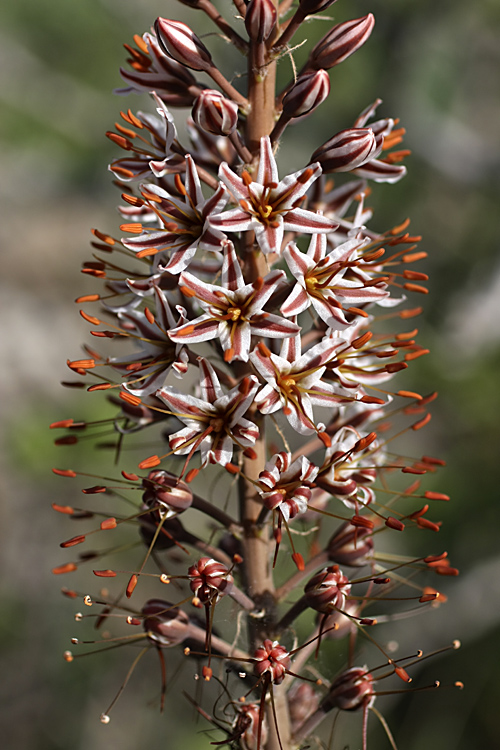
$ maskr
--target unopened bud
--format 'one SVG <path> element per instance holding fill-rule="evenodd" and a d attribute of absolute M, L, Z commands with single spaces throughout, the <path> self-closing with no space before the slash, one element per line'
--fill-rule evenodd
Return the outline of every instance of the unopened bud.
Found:
<path fill-rule="evenodd" d="M 372 159 L 377 151 L 377 145 L 375 135 L 371 129 L 357 128 L 340 131 L 315 151 L 311 158 L 311 163 L 320 162 L 324 173 L 351 171 L 359 167 Z"/>
<path fill-rule="evenodd" d="M 182 512 L 191 506 L 193 499 L 193 495 L 187 484 L 174 475 L 169 472 L 161 470 L 150 471 L 147 478 L 143 480 L 143 486 L 145 489 L 143 496 L 143 502 L 150 507 L 161 506 L 160 509 L 168 517 L 174 514 Z"/>
<path fill-rule="evenodd" d="M 354 19 L 334 26 L 331 30 L 313 49 L 310 55 L 308 67 L 315 69 L 324 68 L 328 69 L 343 61 L 361 47 L 371 34 L 374 24 L 374 17 L 371 13 L 366 16 L 358 19 Z"/>
<path fill-rule="evenodd" d="M 262 43 L 268 39 L 276 26 L 277 16 L 276 8 L 272 0 L 251 0 L 247 7 L 245 18 L 245 26 L 250 39 L 255 42 Z"/>
<path fill-rule="evenodd" d="M 326 71 L 321 69 L 313 73 L 310 73 L 300 76 L 296 83 L 286 95 L 283 100 L 283 114 L 290 118 L 298 117 L 307 114 L 318 106 L 328 97 L 330 90 L 330 82 L 329 77 Z"/>
<path fill-rule="evenodd" d="M 234 102 L 226 98 L 219 91 L 207 89 L 200 94 L 195 101 L 192 111 L 193 118 L 199 127 L 206 131 L 215 135 L 229 135 L 235 131 L 238 123 L 238 105 Z"/>
<path fill-rule="evenodd" d="M 306 15 L 310 15 L 322 12 L 324 10 L 333 5 L 336 0 L 299 0 L 299 7 L 302 12 Z"/>
<path fill-rule="evenodd" d="M 175 21 L 158 17 L 155 23 L 155 30 L 160 45 L 165 52 L 170 55 L 173 59 L 191 69 L 199 71 L 207 71 L 213 67 L 212 59 L 210 53 L 201 41 L 187 25 L 179 21 Z"/>

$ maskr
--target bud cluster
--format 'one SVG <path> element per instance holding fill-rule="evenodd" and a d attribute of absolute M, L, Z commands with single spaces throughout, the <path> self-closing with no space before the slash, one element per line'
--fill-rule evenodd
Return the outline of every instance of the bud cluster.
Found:
<path fill-rule="evenodd" d="M 140 642 L 159 654 L 164 706 L 166 659 L 186 660 L 190 671 L 211 685 L 191 703 L 221 736 L 215 743 L 245 750 L 287 750 L 312 743 L 323 719 L 338 710 L 363 713 L 363 750 L 367 744 L 366 725 L 383 678 L 409 682 L 410 657 L 390 655 L 376 629 L 380 622 L 399 628 L 413 612 L 437 607 L 446 598 L 434 585 L 437 577 L 458 574 L 434 540 L 442 523 L 434 515 L 445 494 L 424 484 L 444 462 L 431 456 L 412 459 L 397 454 L 397 435 L 426 427 L 435 393 L 420 394 L 390 382 L 427 350 L 417 340 L 415 296 L 426 294 L 427 275 L 413 266 L 426 256 L 405 223 L 384 230 L 371 225 L 373 211 L 365 204 L 374 183 L 397 183 L 405 174 L 402 127 L 391 117 L 376 118 L 378 99 L 316 149 L 299 170 L 291 173 L 277 161 L 277 147 L 295 121 L 308 117 L 330 98 L 329 70 L 341 64 L 366 43 L 374 27 L 373 14 L 335 25 L 312 49 L 302 71 L 281 91 L 276 90 L 276 66 L 307 18 L 328 8 L 335 0 L 301 0 L 287 19 L 273 0 L 235 0 L 238 18 L 228 22 L 209 0 L 184 2 L 209 18 L 245 59 L 244 76 L 225 70 L 186 23 L 159 17 L 151 30 L 127 46 L 129 67 L 120 70 L 129 92 L 149 93 L 153 112 L 126 110 L 107 137 L 124 152 L 109 165 L 120 191 L 120 228 L 112 233 L 93 229 L 94 256 L 82 269 L 104 287 L 77 300 L 97 342 L 80 359 L 68 360 L 73 386 L 105 392 L 113 414 L 95 423 L 65 419 L 50 426 L 65 431 L 56 444 L 77 446 L 81 435 L 107 438 L 115 467 L 101 483 L 82 490 L 96 496 L 88 509 L 54 504 L 54 510 L 91 525 L 60 545 L 65 549 L 80 546 L 95 532 L 112 541 L 55 568 L 55 574 L 71 573 L 91 562 L 95 578 L 106 578 L 110 588 L 96 597 L 65 588 L 66 595 L 98 610 L 98 626 L 106 620 L 109 632 L 122 620 L 124 635 L 106 634 L 104 641 Z M 393 552 L 412 533 L 431 545 L 414 558 Z M 192 112 L 179 136 L 171 108 L 189 107 Z M 369 666 L 352 666 L 359 645 L 366 655 Z M 73 480 L 78 472 L 64 468 L 54 473 Z M 223 680 L 226 707 L 215 707 L 222 700 L 217 677 Z M 107 724 L 114 701 L 100 719 Z"/>

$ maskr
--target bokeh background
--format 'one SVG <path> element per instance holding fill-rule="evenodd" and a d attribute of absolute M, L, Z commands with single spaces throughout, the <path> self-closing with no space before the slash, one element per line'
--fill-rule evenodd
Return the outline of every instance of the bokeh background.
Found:
<path fill-rule="evenodd" d="M 50 422 L 79 413 L 82 397 L 58 385 L 67 376 L 66 357 L 77 358 L 88 327 L 80 320 L 72 299 L 95 288 L 78 270 L 88 255 L 89 227 L 115 230 L 117 196 L 105 167 L 116 150 L 104 136 L 122 106 L 149 108 L 147 99 L 120 100 L 111 95 L 126 54 L 120 45 L 146 30 L 157 14 L 189 21 L 198 33 L 213 32 L 204 17 L 170 0 L 18 0 L 0 5 L 1 292 L 3 308 L 0 411 L 4 425 L 0 463 L 0 553 L 2 564 L 0 635 L 0 733 L 4 747 L 19 750 L 73 750 L 186 746 L 185 726 L 189 723 L 189 750 L 208 747 L 211 737 L 201 733 L 192 739 L 193 714 L 178 707 L 160 717 L 156 700 L 159 669 L 150 661 L 138 670 L 107 728 L 97 720 L 126 674 L 131 659 L 122 652 L 66 664 L 60 656 L 74 633 L 74 605 L 59 594 L 60 581 L 49 570 L 66 559 L 57 544 L 68 535 L 67 520 L 50 511 L 50 502 L 75 502 L 74 495 L 50 473 L 50 466 L 68 463 L 46 428 Z M 435 489 L 451 494 L 454 502 L 438 506 L 445 524 L 436 544 L 447 551 L 462 576 L 444 581 L 449 604 L 408 627 L 430 649 L 459 637 L 463 649 L 425 663 L 417 682 L 464 680 L 466 688 L 379 702 L 402 750 L 487 750 L 499 747 L 500 567 L 498 474 L 500 435 L 500 259 L 498 254 L 500 181 L 500 4 L 495 0 L 471 3 L 466 0 L 341 0 L 326 13 L 337 22 L 374 11 L 378 23 L 366 47 L 333 71 L 331 105 L 292 133 L 287 153 L 301 166 L 316 146 L 344 127 L 377 95 L 384 100 L 380 114 L 399 117 L 407 130 L 406 144 L 412 151 L 407 178 L 397 186 L 376 186 L 369 202 L 377 209 L 373 228 L 384 229 L 412 216 L 412 230 L 423 235 L 428 258 L 420 267 L 432 275 L 424 316 L 419 319 L 420 341 L 432 354 L 413 363 L 404 387 L 427 392 L 437 389 L 441 395 L 432 408 L 433 420 L 413 444 L 414 452 L 445 456 L 448 465 L 437 477 Z M 223 71 L 234 70 L 231 50 L 211 36 Z M 307 34 L 313 40 L 328 31 L 328 21 L 318 20 L 308 25 Z M 377 728 L 369 748 L 389 746 Z M 279 72 L 285 81 L 292 71 L 286 59 Z M 230 18 L 233 7 L 225 0 L 218 5 Z M 83 457 L 98 467 L 100 459 L 89 453 Z M 299 65 L 305 50 L 295 52 Z M 359 734 L 349 747 L 359 747 Z"/>

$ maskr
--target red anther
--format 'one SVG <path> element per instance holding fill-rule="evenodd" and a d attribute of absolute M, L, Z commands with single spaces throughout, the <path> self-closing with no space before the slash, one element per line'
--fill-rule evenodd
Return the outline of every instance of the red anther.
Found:
<path fill-rule="evenodd" d="M 128 223 L 120 225 L 120 230 L 127 233 L 137 234 L 141 234 L 143 231 L 143 225 L 140 223 L 134 222 L 136 223 Z"/>
<path fill-rule="evenodd" d="M 419 252 L 404 254 L 401 259 L 403 263 L 412 263 L 417 261 L 428 257 L 428 253 L 423 251 Z"/>
<path fill-rule="evenodd" d="M 106 390 L 112 387 L 112 384 L 108 383 L 99 383 L 101 384 L 97 384 L 90 386 L 86 391 L 91 392 L 101 390 Z"/>
<path fill-rule="evenodd" d="M 89 295 L 85 295 L 78 297 L 75 301 L 76 304 L 81 304 L 81 303 L 97 301 L 101 298 L 99 294 L 91 294 Z"/>
<path fill-rule="evenodd" d="M 213 674 L 213 670 L 209 667 L 207 666 L 203 666 L 202 671 L 202 675 L 204 680 L 208 682 L 211 678 Z"/>
<path fill-rule="evenodd" d="M 318 437 L 325 446 L 328 449 L 331 445 L 331 441 L 330 437 L 326 432 L 322 431 L 321 433 L 321 431 L 317 433 Z"/>
<path fill-rule="evenodd" d="M 68 428 L 72 425 L 74 424 L 74 419 L 68 419 L 64 420 L 61 420 L 50 424 L 49 429 Z"/>
<path fill-rule="evenodd" d="M 75 546 L 84 542 L 86 537 L 84 536 L 86 535 L 78 535 L 60 544 L 61 549 L 62 548 L 66 548 L 70 547 Z"/>
<path fill-rule="evenodd" d="M 77 476 L 76 472 L 72 470 L 61 470 L 53 468 L 52 470 L 54 474 L 61 476 L 70 477 L 72 478 Z"/>
<path fill-rule="evenodd" d="M 416 520 L 417 525 L 421 528 L 432 530 L 436 532 L 440 531 L 440 523 L 434 523 L 427 519 L 419 516 Z"/>
<path fill-rule="evenodd" d="M 161 461 L 157 455 L 153 455 L 141 461 L 138 465 L 140 469 L 148 469 L 160 465 Z"/>
<path fill-rule="evenodd" d="M 72 435 L 69 435 L 58 438 L 54 441 L 54 445 L 73 445 L 77 443 L 78 443 L 78 438 L 76 436 Z"/>
<path fill-rule="evenodd" d="M 194 480 L 194 479 L 198 474 L 200 469 L 194 468 L 190 470 L 186 473 L 185 479 L 185 483 L 189 483 Z"/>
<path fill-rule="evenodd" d="M 117 527 L 117 522 L 115 518 L 114 517 L 110 517 L 110 518 L 103 520 L 100 525 L 101 530 L 109 530 L 113 529 Z"/>
<path fill-rule="evenodd" d="M 52 568 L 52 573 L 57 575 L 62 574 L 68 573 L 77 570 L 77 565 L 74 563 L 68 563 Z M 65 594 L 68 595 L 70 594 Z"/>
<path fill-rule="evenodd" d="M 149 323 L 153 325 L 155 323 L 155 319 L 149 308 L 146 307 L 144 311 L 145 316 L 147 319 Z"/>
<path fill-rule="evenodd" d="M 415 392 L 404 390 L 400 390 L 396 392 L 396 395 L 403 397 L 415 399 L 420 401 L 424 398 L 419 394 Z"/>
<path fill-rule="evenodd" d="M 422 456 L 422 462 L 433 465 L 442 466 L 446 466 L 446 462 L 441 459 L 436 458 L 428 456 Z"/>
<path fill-rule="evenodd" d="M 131 481 L 137 481 L 139 480 L 139 476 L 137 474 L 133 473 L 126 472 L 122 469 L 121 473 L 124 478 Z"/>
<path fill-rule="evenodd" d="M 360 625 L 371 626 L 377 624 L 377 620 L 373 618 L 362 618 L 358 621 Z"/>
<path fill-rule="evenodd" d="M 236 553 L 233 556 L 233 562 L 235 565 L 239 565 L 243 563 L 243 557 L 240 555 Z"/>
<path fill-rule="evenodd" d="M 354 515 L 350 520 L 350 524 L 357 527 L 368 529 L 373 529 L 375 525 L 374 522 L 362 516 L 358 515 Z"/>
<path fill-rule="evenodd" d="M 351 342 L 351 346 L 356 349 L 362 348 L 374 335 L 369 331 L 364 334 L 358 337 Z"/>
<path fill-rule="evenodd" d="M 423 475 L 427 473 L 428 472 L 424 469 L 419 469 L 412 467 L 411 467 L 406 466 L 401 469 L 402 473 L 406 473 L 419 475 Z"/>
<path fill-rule="evenodd" d="M 400 319 L 409 319 L 417 316 L 421 314 L 423 310 L 422 306 L 415 308 L 402 310 L 399 314 Z"/>
<path fill-rule="evenodd" d="M 362 261 L 367 263 L 378 260 L 379 258 L 383 256 L 386 252 L 384 248 L 380 248 L 375 251 L 364 254 L 361 259 Z"/>
<path fill-rule="evenodd" d="M 70 506 L 63 506 L 53 503 L 52 508 L 56 511 L 63 514 L 72 515 L 75 513 L 74 509 Z"/>
<path fill-rule="evenodd" d="M 138 580 L 138 576 L 135 574 L 133 574 L 130 579 L 127 586 L 126 590 L 126 594 L 127 598 L 130 598 L 137 584 Z"/>
<path fill-rule="evenodd" d="M 416 519 L 424 515 L 429 509 L 429 505 L 425 504 L 423 507 L 409 515 L 408 518 L 415 519 Z"/>
<path fill-rule="evenodd" d="M 447 552 L 443 552 L 441 555 L 437 555 L 433 556 L 433 555 L 426 557 L 423 561 L 427 564 L 431 566 L 435 563 L 441 562 L 442 561 L 447 558 L 448 554 Z"/>
<path fill-rule="evenodd" d="M 294 552 L 292 555 L 292 559 L 299 571 L 303 571 L 305 568 L 305 563 L 303 557 L 300 553 Z"/>
<path fill-rule="evenodd" d="M 418 349 L 418 350 L 411 352 L 406 353 L 404 357 L 406 361 L 412 361 L 416 359 L 429 353 L 431 351 L 427 349 Z"/>
<path fill-rule="evenodd" d="M 107 491 L 107 487 L 98 485 L 91 487 L 82 489 L 82 493 L 85 494 L 94 494 L 103 493 Z"/>
<path fill-rule="evenodd" d="M 92 230 L 91 228 L 91 233 L 103 242 L 109 245 L 114 245 L 116 241 L 110 236 L 94 228 Z"/>
<path fill-rule="evenodd" d="M 425 426 L 431 421 L 432 416 L 429 412 L 425 417 L 417 422 L 411 426 L 411 429 L 415 431 L 422 429 Z"/>
<path fill-rule="evenodd" d="M 392 228 L 389 232 L 389 234 L 393 236 L 398 235 L 405 231 L 409 226 L 411 222 L 410 218 L 407 218 L 406 220 L 399 225 L 396 226 Z"/>
<path fill-rule="evenodd" d="M 84 370 L 91 369 L 95 367 L 95 363 L 94 359 L 83 359 L 79 360 L 70 361 L 72 360 L 67 360 L 67 365 L 70 369 L 77 370 Z"/>
<path fill-rule="evenodd" d="M 251 460 L 256 460 L 258 456 L 256 452 L 253 448 L 249 447 L 243 451 L 243 455 L 247 458 Z"/>
<path fill-rule="evenodd" d="M 369 315 L 366 311 L 356 307 L 350 307 L 346 309 L 346 312 L 354 315 L 358 315 L 362 317 L 369 317 Z"/>
<path fill-rule="evenodd" d="M 98 318 L 93 316 L 88 315 L 85 311 L 81 310 L 79 312 L 82 318 L 93 325 L 101 325 L 102 321 Z"/>
<path fill-rule="evenodd" d="M 224 468 L 230 473 L 234 475 L 236 475 L 240 473 L 240 468 L 236 465 L 232 463 L 228 462 L 229 463 L 226 463 Z"/>
<path fill-rule="evenodd" d="M 401 679 L 406 682 L 409 683 L 413 680 L 412 679 L 408 674 L 404 668 L 400 667 L 395 667 L 395 674 Z"/>
<path fill-rule="evenodd" d="M 418 490 L 421 484 L 421 480 L 416 480 L 411 484 L 405 489 L 404 489 L 402 494 L 407 495 L 411 495 Z"/>
<path fill-rule="evenodd" d="M 436 566 L 431 566 L 434 571 L 439 575 L 448 576 L 459 576 L 459 570 L 455 568 L 448 565 L 434 565 Z"/>
<path fill-rule="evenodd" d="M 436 399 L 438 395 L 438 391 L 436 391 L 423 398 L 421 405 L 426 405 Z M 445 465 L 444 462 L 443 465 Z"/>
<path fill-rule="evenodd" d="M 427 274 L 406 269 L 403 273 L 403 276 L 408 279 L 413 280 L 421 280 L 426 281 L 430 278 Z"/>
<path fill-rule="evenodd" d="M 94 575 L 98 577 L 116 577 L 117 573 L 114 571 L 110 569 L 107 569 L 103 570 L 93 570 Z"/>
<path fill-rule="evenodd" d="M 403 284 L 403 288 L 409 291 L 411 291 L 424 294 L 428 294 L 429 290 L 426 288 L 418 284 L 416 284 L 409 282 L 407 282 Z"/>
<path fill-rule="evenodd" d="M 118 395 L 121 399 L 127 403 L 128 403 L 134 406 L 137 406 L 141 404 L 141 400 L 139 397 L 135 396 L 128 392 L 121 390 Z"/>
<path fill-rule="evenodd" d="M 426 491 L 423 496 L 427 499 L 434 500 L 449 501 L 450 499 L 451 498 L 447 495 L 443 493 L 431 491 Z"/>
<path fill-rule="evenodd" d="M 248 377 L 244 377 L 240 383 L 238 387 L 239 392 L 242 396 L 246 396 L 249 392 L 251 388 L 251 382 L 249 378 Z"/>
<path fill-rule="evenodd" d="M 78 598 L 78 593 L 73 590 L 68 589 L 65 587 L 61 587 L 61 592 L 63 595 L 73 599 Z"/>
<path fill-rule="evenodd" d="M 391 516 L 389 516 L 385 521 L 386 526 L 395 530 L 402 531 L 405 529 L 405 524 L 400 521 L 397 519 Z"/>
<path fill-rule="evenodd" d="M 356 442 L 353 448 L 353 452 L 357 452 L 364 451 L 377 437 L 377 433 L 372 432 L 367 435 Z"/>
<path fill-rule="evenodd" d="M 404 362 L 396 362 L 392 363 L 388 363 L 384 368 L 386 372 L 391 373 L 395 373 L 402 370 L 407 368 L 409 366 Z"/>
<path fill-rule="evenodd" d="M 382 405 L 386 402 L 382 399 L 377 397 L 365 395 L 360 399 L 360 402 L 368 404 L 373 404 Z"/>
<path fill-rule="evenodd" d="M 376 578 L 372 579 L 374 584 L 386 584 L 390 583 L 391 579 L 387 577 L 383 577 L 385 578 Z"/>
<path fill-rule="evenodd" d="M 439 592 L 434 592 L 436 593 L 430 593 L 424 594 L 419 598 L 419 602 L 422 603 L 426 603 L 431 601 L 435 601 L 439 596 Z"/>

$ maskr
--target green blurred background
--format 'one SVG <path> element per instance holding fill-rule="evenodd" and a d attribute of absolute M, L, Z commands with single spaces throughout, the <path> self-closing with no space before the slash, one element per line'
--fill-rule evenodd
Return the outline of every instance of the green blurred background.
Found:
<path fill-rule="evenodd" d="M 151 658 L 138 670 L 106 728 L 97 720 L 125 675 L 132 658 L 124 653 L 66 664 L 60 656 L 74 634 L 73 605 L 58 594 L 62 580 L 51 577 L 49 569 L 67 559 L 57 545 L 68 535 L 67 521 L 50 510 L 51 501 L 75 503 L 75 496 L 49 472 L 52 465 L 67 465 L 64 448 L 54 448 L 47 426 L 53 420 L 78 414 L 82 397 L 60 388 L 59 381 L 67 376 L 65 357 L 78 358 L 87 332 L 72 302 L 77 295 L 93 292 L 96 286 L 78 272 L 87 256 L 90 226 L 115 231 L 117 196 L 105 167 L 116 151 L 104 136 L 122 106 L 149 109 L 147 98 L 117 99 L 110 92 L 121 83 L 117 70 L 126 57 L 120 45 L 146 30 L 157 15 L 188 20 L 198 33 L 214 31 L 204 17 L 173 2 L 118 0 L 16 0 L 0 7 L 0 106 L 2 294 L 4 308 L 1 411 L 5 427 L 1 454 L 0 552 L 3 566 L 1 631 L 0 732 L 4 748 L 22 750 L 100 750 L 105 748 L 210 747 L 208 735 L 183 732 L 191 713 L 157 712 L 158 667 Z M 414 452 L 443 456 L 449 465 L 437 477 L 433 488 L 451 494 L 453 502 L 435 507 L 445 524 L 436 543 L 462 571 L 459 579 L 442 580 L 449 604 L 408 626 L 408 639 L 427 650 L 460 638 L 462 650 L 428 662 L 415 683 L 465 681 L 466 688 L 379 702 L 402 750 L 492 750 L 500 745 L 496 711 L 500 697 L 496 670 L 500 659 L 500 558 L 497 477 L 500 437 L 500 261 L 498 257 L 500 161 L 500 4 L 498 0 L 439 2 L 428 0 L 341 0 L 326 13 L 337 22 L 374 11 L 377 22 L 373 36 L 361 51 L 333 71 L 331 105 L 291 131 L 283 159 L 289 154 L 296 169 L 328 136 L 350 125 L 357 113 L 378 96 L 384 100 L 379 114 L 399 117 L 407 130 L 406 145 L 413 150 L 407 178 L 397 186 L 376 186 L 368 202 L 377 209 L 372 228 L 382 230 L 412 216 L 412 230 L 425 236 L 421 247 L 430 255 L 419 267 L 432 275 L 419 340 L 432 354 L 415 362 L 401 387 L 441 394 L 432 408 L 433 420 L 411 445 Z M 234 71 L 232 51 L 211 36 L 223 71 Z M 308 24 L 307 35 L 315 39 L 329 30 L 327 20 Z M 389 747 L 377 727 L 369 749 Z M 285 59 L 279 71 L 285 81 L 292 70 Z M 217 6 L 230 18 L 233 9 L 227 0 Z M 349 747 L 359 747 L 359 731 Z M 296 52 L 299 65 L 305 52 Z"/>

